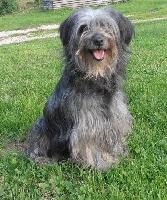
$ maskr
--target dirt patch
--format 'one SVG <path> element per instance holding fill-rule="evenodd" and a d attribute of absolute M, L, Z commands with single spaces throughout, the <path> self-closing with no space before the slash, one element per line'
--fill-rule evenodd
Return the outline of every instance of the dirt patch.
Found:
<path fill-rule="evenodd" d="M 13 151 L 14 150 L 21 151 L 19 152 L 24 153 L 25 143 L 26 142 L 16 141 L 12 143 L 10 143 L 5 147 L 5 151 L 9 153 L 12 153 Z"/>
<path fill-rule="evenodd" d="M 8 153 L 8 154 L 12 154 L 13 152 L 18 151 L 18 155 L 20 152 L 22 155 L 26 155 L 25 152 L 25 142 L 17 141 L 10 143 L 7 145 L 6 146 L 4 149 L 4 151 Z M 41 156 L 37 157 L 36 157 L 34 161 L 36 164 L 41 165 L 47 165 L 51 163 L 55 162 L 55 160 L 50 158 L 44 157 L 39 157 Z"/>

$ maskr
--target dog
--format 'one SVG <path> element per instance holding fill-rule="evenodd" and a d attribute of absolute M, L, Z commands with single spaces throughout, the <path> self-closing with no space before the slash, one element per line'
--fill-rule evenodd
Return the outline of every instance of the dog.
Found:
<path fill-rule="evenodd" d="M 132 117 L 128 110 L 125 96 L 123 90 L 123 81 L 125 77 L 125 71 L 130 43 L 134 34 L 134 28 L 131 22 L 119 12 L 110 7 L 105 7 L 100 9 L 94 10 L 88 7 L 79 9 L 75 11 L 66 19 L 62 22 L 59 29 L 60 37 L 63 46 L 65 62 L 65 67 L 61 78 L 46 104 L 44 108 L 43 114 L 30 129 L 25 151 L 30 158 L 35 159 L 39 157 L 50 158 L 56 161 L 60 161 L 65 159 L 69 159 L 74 162 L 82 164 L 87 167 L 91 167 L 97 169 L 107 169 L 119 160 L 120 155 L 127 156 L 128 152 L 126 146 L 125 139 L 131 128 Z"/>

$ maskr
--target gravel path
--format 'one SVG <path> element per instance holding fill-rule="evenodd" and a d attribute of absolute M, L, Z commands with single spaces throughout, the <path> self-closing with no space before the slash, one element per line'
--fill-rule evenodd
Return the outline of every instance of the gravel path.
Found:
<path fill-rule="evenodd" d="M 20 43 L 26 41 L 34 40 L 36 39 L 40 39 L 54 37 L 60 36 L 59 35 L 56 30 L 55 31 L 55 33 L 42 35 L 40 36 L 35 36 L 35 33 L 40 30 L 48 30 L 58 29 L 59 27 L 59 25 L 57 24 L 53 24 L 51 25 L 44 25 L 34 28 L 21 30 L 5 31 L 0 32 L 0 45 L 2 45 L 14 43 Z M 141 23 L 150 21 L 167 20 L 167 17 L 162 17 L 164 18 L 155 18 L 143 20 L 131 20 L 133 24 L 134 23 Z"/>
<path fill-rule="evenodd" d="M 0 32 L 0 45 L 15 43 L 19 43 L 21 42 L 33 40 L 38 39 L 53 37 L 57 37 L 58 35 L 58 33 L 56 33 L 56 30 L 55 31 L 55 33 L 42 35 L 43 36 L 34 36 L 37 31 L 44 30 L 51 30 L 60 28 L 59 27 L 59 25 L 55 24 L 51 24 L 53 25 L 43 25 L 35 28 L 19 30 L 5 31 Z"/>

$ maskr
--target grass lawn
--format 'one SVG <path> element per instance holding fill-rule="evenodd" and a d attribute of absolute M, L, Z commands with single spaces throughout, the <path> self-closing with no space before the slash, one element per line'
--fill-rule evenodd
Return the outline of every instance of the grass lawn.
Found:
<path fill-rule="evenodd" d="M 2 16 L 0 18 L 0 31 L 17 29 L 28 28 L 45 24 L 52 24 L 59 23 L 75 9 L 63 8 L 63 9 L 57 10 L 30 10 L 26 10 L 22 12 L 10 15 Z M 165 0 L 132 0 L 126 3 L 118 3 L 110 4 L 124 14 L 129 16 L 130 19 L 148 19 L 158 17 L 167 17 L 167 1 Z"/>
<path fill-rule="evenodd" d="M 126 89 L 129 102 L 129 107 L 134 118 L 132 131 L 127 140 L 129 151 L 129 158 L 121 158 L 120 162 L 105 172 L 89 169 L 84 169 L 82 166 L 65 161 L 59 164 L 55 163 L 48 165 L 38 165 L 14 149 L 9 152 L 6 149 L 10 143 L 16 140 L 23 141 L 26 137 L 28 129 L 34 121 L 41 113 L 47 99 L 59 79 L 62 70 L 61 53 L 61 46 L 59 38 L 53 38 L 38 40 L 17 44 L 13 44 L 0 46 L 0 59 L 1 63 L 0 68 L 0 87 L 1 91 L 0 100 L 0 193 L 0 199 L 5 200 L 13 199 L 20 200 L 49 200 L 54 199 L 63 200 L 67 199 L 72 200 L 123 200 L 127 199 L 138 200 L 167 200 L 167 81 L 167 43 L 166 26 L 167 20 L 139 23 L 135 25 L 136 35 L 132 43 L 132 52 L 127 70 L 127 76 Z M 166 1 L 148 1 L 136 0 L 129 3 L 114 5 L 125 14 L 135 14 L 134 20 L 145 10 L 154 10 L 155 7 L 163 7 Z M 55 21 L 59 22 L 56 13 L 50 11 L 46 12 L 38 11 L 29 11 L 29 18 L 33 12 L 35 17 L 40 20 L 36 23 L 44 23 L 38 17 L 40 12 L 44 15 L 53 16 L 55 13 Z M 19 27 L 23 20 L 19 16 L 26 14 L 25 25 L 30 26 L 32 25 L 28 19 L 28 13 L 13 14 L 13 18 L 18 19 L 16 27 Z M 6 22 L 6 30 L 11 28 L 7 21 L 12 15 L 2 17 Z M 167 13 L 159 15 L 164 17 Z M 148 7 L 144 8 L 144 2 Z M 155 17 L 153 12 L 151 17 Z"/>

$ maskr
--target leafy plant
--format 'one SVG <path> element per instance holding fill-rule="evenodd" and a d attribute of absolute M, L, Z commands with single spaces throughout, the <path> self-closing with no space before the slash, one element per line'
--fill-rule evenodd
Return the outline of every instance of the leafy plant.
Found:
<path fill-rule="evenodd" d="M 19 4 L 14 0 L 0 0 L 0 15 L 9 14 L 7 13 L 12 13 L 17 10 L 19 9 Z"/>
<path fill-rule="evenodd" d="M 34 0 L 34 5 L 37 6 L 41 6 L 42 4 L 42 0 Z"/>

